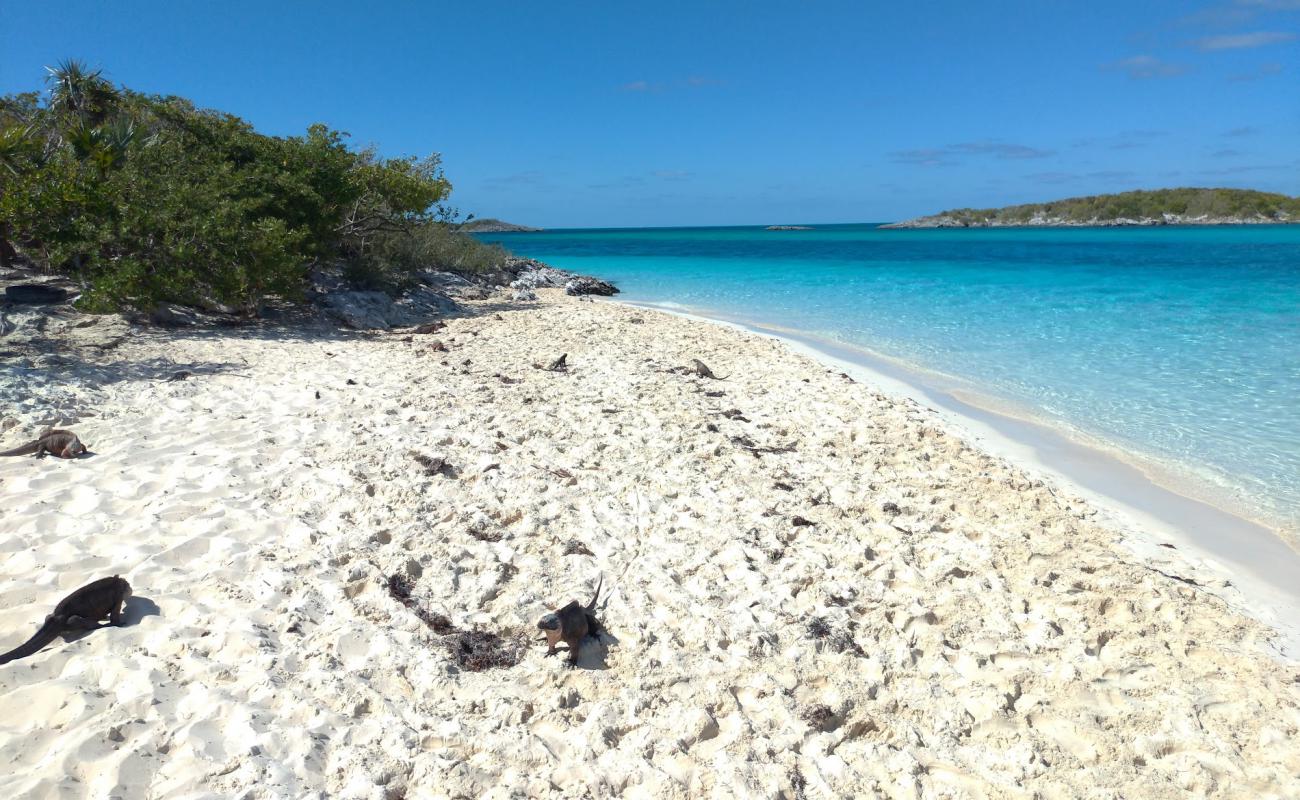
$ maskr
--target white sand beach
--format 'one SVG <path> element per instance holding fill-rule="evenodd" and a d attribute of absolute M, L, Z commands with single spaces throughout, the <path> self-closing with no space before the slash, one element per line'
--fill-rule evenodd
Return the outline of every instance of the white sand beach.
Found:
<path fill-rule="evenodd" d="M 25 642 L 62 596 L 93 579 L 119 573 L 135 588 L 122 627 L 106 627 L 0 668 L 0 796 L 32 798 L 841 797 L 934 798 L 1300 798 L 1300 665 L 1285 658 L 1231 580 L 1181 547 L 1131 548 L 1136 537 L 1068 488 L 980 448 L 936 412 L 824 366 L 767 337 L 668 314 L 541 291 L 538 303 L 478 302 L 433 335 L 371 334 L 280 326 L 139 333 L 99 356 L 69 355 L 0 371 L 0 449 L 22 443 L 50 422 L 77 431 L 95 454 L 79 460 L 0 458 L 0 652 Z M 601 637 L 585 641 L 574 669 L 563 651 L 548 659 L 536 620 L 572 598 L 587 602 L 602 575 Z M 465 636 L 501 649 L 483 660 L 464 656 Z M 671 371 L 698 357 L 722 380 Z M 537 369 L 565 352 L 568 371 Z"/>

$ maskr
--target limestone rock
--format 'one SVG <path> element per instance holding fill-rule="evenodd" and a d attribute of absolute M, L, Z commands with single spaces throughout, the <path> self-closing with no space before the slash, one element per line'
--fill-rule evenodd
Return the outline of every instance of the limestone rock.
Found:
<path fill-rule="evenodd" d="M 71 296 L 71 292 L 64 288 L 55 285 L 35 283 L 12 285 L 5 287 L 5 300 L 11 303 L 22 304 L 47 304 L 63 302 Z"/>
<path fill-rule="evenodd" d="M 428 286 L 420 286 L 408 292 L 395 302 L 401 315 L 399 319 L 393 320 L 392 325 L 410 324 L 428 316 L 449 314 L 460 310 L 460 305 L 445 293 Z"/>
<path fill-rule="evenodd" d="M 160 303 L 150 315 L 150 321 L 157 325 L 164 327 L 187 327 L 197 325 L 201 320 L 199 313 L 191 308 L 171 303 Z"/>
<path fill-rule="evenodd" d="M 587 276 L 575 276 L 563 286 L 567 295 L 592 295 L 611 296 L 619 291 L 616 287 L 605 281 Z"/>
<path fill-rule="evenodd" d="M 543 288 L 563 288 L 574 276 L 570 273 L 547 266 L 542 266 L 521 272 L 515 280 L 511 282 L 510 286 L 515 289 L 526 288 L 530 289 Z"/>
<path fill-rule="evenodd" d="M 479 283 L 474 282 L 454 273 L 442 271 L 426 271 L 419 274 L 420 280 L 424 286 L 454 300 L 480 300 L 487 299 L 490 295 L 490 291 Z"/>

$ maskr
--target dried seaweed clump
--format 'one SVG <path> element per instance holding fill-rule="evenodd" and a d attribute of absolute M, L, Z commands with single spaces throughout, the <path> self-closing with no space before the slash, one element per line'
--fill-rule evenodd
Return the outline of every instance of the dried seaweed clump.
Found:
<path fill-rule="evenodd" d="M 491 631 L 477 630 L 464 631 L 459 629 L 444 615 L 427 610 L 412 596 L 413 586 L 411 579 L 399 574 L 392 574 L 387 581 L 387 589 L 391 596 L 414 613 L 436 634 L 442 637 L 440 643 L 461 669 L 474 672 L 501 667 L 512 667 L 520 661 L 528 645 L 526 637 L 521 633 L 502 635 Z"/>
<path fill-rule="evenodd" d="M 446 616 L 426 609 L 411 596 L 413 586 L 410 579 L 400 574 L 392 574 L 387 581 L 387 589 L 392 597 L 409 609 L 435 633 L 439 635 L 447 635 L 453 633 L 457 630 Z"/>
<path fill-rule="evenodd" d="M 458 632 L 445 638 L 444 644 L 453 660 L 464 670 L 476 672 L 494 668 L 508 668 L 518 663 L 526 650 L 527 642 L 522 635 L 516 634 L 504 636 L 490 631 L 478 630 Z"/>
<path fill-rule="evenodd" d="M 456 477 L 456 469 L 444 457 L 432 456 L 413 450 L 409 452 L 414 460 L 420 464 L 427 475 L 441 475 L 447 477 Z"/>
<path fill-rule="evenodd" d="M 802 719 L 812 727 L 823 730 L 827 730 L 832 725 L 836 715 L 832 709 L 825 705 L 817 705 L 808 709 L 801 715 Z"/>
<path fill-rule="evenodd" d="M 585 555 L 589 556 L 593 555 L 592 551 L 581 541 L 575 538 L 568 541 L 565 545 L 563 551 L 565 555 Z"/>
<path fill-rule="evenodd" d="M 850 651 L 861 657 L 866 654 L 853 638 L 852 633 L 856 628 L 856 624 L 850 621 L 847 631 L 838 631 L 834 629 L 823 619 L 815 616 L 807 625 L 807 631 L 809 636 L 816 641 L 816 646 L 819 651 L 826 649 L 839 653 Z"/>
<path fill-rule="evenodd" d="M 491 543 L 502 541 L 503 535 L 500 530 L 489 528 L 485 526 L 472 526 L 468 529 L 468 533 L 474 538 L 480 541 Z"/>

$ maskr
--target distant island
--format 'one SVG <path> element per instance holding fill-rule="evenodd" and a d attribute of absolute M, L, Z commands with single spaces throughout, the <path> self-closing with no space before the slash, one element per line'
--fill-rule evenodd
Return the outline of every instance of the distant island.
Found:
<path fill-rule="evenodd" d="M 998 209 L 957 209 L 882 226 L 888 228 L 1005 227 L 1014 226 L 1135 226 L 1180 225 L 1268 224 L 1300 222 L 1300 198 L 1251 190 L 1194 188 L 1174 188 L 1072 198 L 1043 203 L 1010 206 Z"/>
<path fill-rule="evenodd" d="M 471 233 L 524 232 L 538 232 L 544 229 L 510 223 L 494 218 L 483 218 L 481 219 L 473 219 L 461 225 L 460 230 Z"/>
<path fill-rule="evenodd" d="M 765 230 L 772 231 L 801 231 L 814 230 L 814 228 L 809 226 L 785 225 L 773 225 L 765 227 Z"/>

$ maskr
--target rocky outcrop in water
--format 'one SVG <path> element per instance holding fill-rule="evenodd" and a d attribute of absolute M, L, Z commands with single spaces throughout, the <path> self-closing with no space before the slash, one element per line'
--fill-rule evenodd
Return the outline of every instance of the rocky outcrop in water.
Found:
<path fill-rule="evenodd" d="M 511 259 L 508 263 L 507 270 L 514 270 L 515 278 L 509 282 L 509 287 L 515 289 L 526 288 L 530 289 L 547 288 L 564 288 L 567 283 L 575 277 L 573 273 L 557 269 L 538 261 L 530 259 Z"/>
<path fill-rule="evenodd" d="M 619 291 L 614 285 L 608 282 L 587 276 L 576 276 L 564 285 L 566 295 L 588 295 L 611 296 Z"/>
<path fill-rule="evenodd" d="M 512 258 L 507 263 L 507 270 L 513 272 L 515 277 L 509 282 L 509 287 L 516 290 L 534 290 L 540 288 L 563 288 L 568 295 L 591 295 L 612 296 L 620 291 L 613 284 L 590 276 L 580 275 L 555 268 L 534 259 Z"/>

